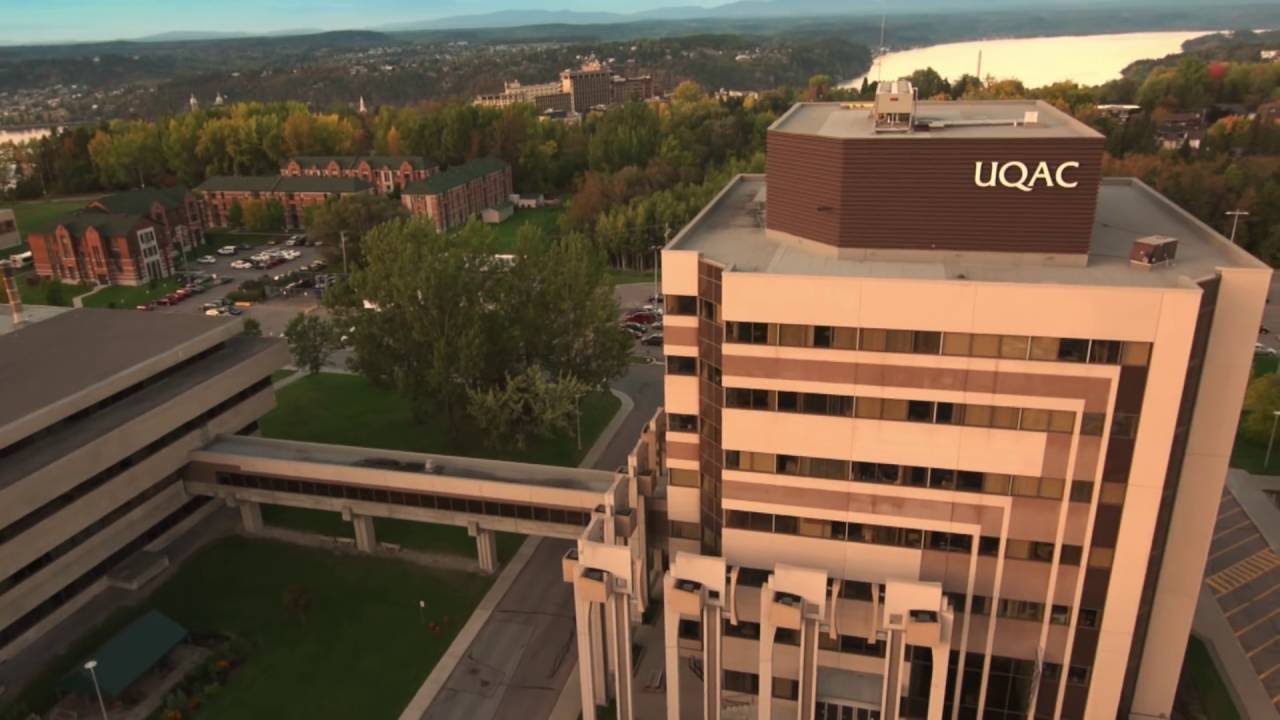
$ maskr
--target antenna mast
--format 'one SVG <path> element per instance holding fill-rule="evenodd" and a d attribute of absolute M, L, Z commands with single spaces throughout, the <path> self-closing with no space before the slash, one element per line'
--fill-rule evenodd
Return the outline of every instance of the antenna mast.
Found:
<path fill-rule="evenodd" d="M 877 56 L 877 86 L 882 81 L 883 63 L 883 56 L 887 49 L 884 45 L 885 41 L 885 21 L 886 15 L 882 10 L 882 18 L 880 32 L 880 41 Z"/>

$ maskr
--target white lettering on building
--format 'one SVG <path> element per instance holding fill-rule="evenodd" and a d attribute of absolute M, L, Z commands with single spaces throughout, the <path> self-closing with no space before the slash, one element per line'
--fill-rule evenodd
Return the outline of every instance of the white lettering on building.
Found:
<path fill-rule="evenodd" d="M 1026 192 L 1030 192 L 1038 186 L 1049 187 L 1057 187 L 1070 189 L 1078 187 L 1078 182 L 1067 177 L 1067 172 L 1079 169 L 1079 161 L 1066 161 L 1052 168 L 1049 163 L 1042 161 L 1031 167 L 1020 161 L 1005 162 L 995 161 L 976 161 L 974 172 L 974 184 L 979 187 L 995 187 L 1000 186 Z"/>

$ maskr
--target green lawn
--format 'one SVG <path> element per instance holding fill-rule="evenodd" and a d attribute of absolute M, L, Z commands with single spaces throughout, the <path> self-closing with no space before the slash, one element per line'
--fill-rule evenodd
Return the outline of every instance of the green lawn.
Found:
<path fill-rule="evenodd" d="M 451 439 L 447 430 L 447 419 L 441 413 L 420 424 L 411 419 L 408 403 L 390 392 L 376 388 L 361 376 L 321 373 L 298 380 L 279 391 L 276 408 L 260 420 L 263 436 L 285 439 L 510 460 L 567 466 L 576 466 L 596 437 L 617 411 L 620 402 L 611 393 L 595 393 L 584 398 L 582 405 L 582 450 L 578 449 L 573 434 L 534 443 L 523 450 L 490 448 L 483 443 L 477 433 L 461 431 L 457 440 Z"/>
<path fill-rule="evenodd" d="M 378 541 L 396 544 L 409 549 L 475 558 L 476 553 L 476 540 L 468 535 L 466 528 L 459 526 L 441 525 L 389 518 L 374 518 L 375 534 Z M 343 520 L 340 513 L 311 509 L 264 505 L 262 511 L 264 522 L 273 526 L 334 537 L 354 537 L 352 523 Z M 523 541 L 525 536 L 511 533 L 498 533 L 497 546 L 500 562 L 505 562 L 513 556 Z"/>
<path fill-rule="evenodd" d="M 652 271 L 642 271 L 622 270 L 610 267 L 606 270 L 606 274 L 609 279 L 614 285 L 638 283 L 653 283 L 654 279 L 654 275 Z"/>
<path fill-rule="evenodd" d="M 193 632 L 219 632 L 243 637 L 252 645 L 246 662 L 195 716 L 201 720 L 252 718 L 391 718 L 399 714 L 470 615 L 492 580 L 484 576 L 428 569 L 392 558 L 347 556 L 275 542 L 232 537 L 201 550 L 145 603 L 110 617 L 87 633 L 0 716 L 24 717 L 15 710 L 19 703 L 38 710 L 48 706 L 56 680 L 120 627 L 152 607 L 160 609 Z M 302 620 L 287 612 L 282 599 L 290 587 L 301 587 L 310 598 L 310 609 Z M 435 635 L 420 621 L 418 600 L 426 600 L 426 621 L 438 623 L 443 629 Z"/>
<path fill-rule="evenodd" d="M 52 200 L 26 201 L 0 203 L 0 207 L 13 208 L 19 231 L 23 241 L 21 245 L 7 248 L 0 248 L 0 256 L 6 257 L 10 254 L 26 251 L 28 249 L 25 242 L 27 234 L 62 215 L 84 207 L 91 200 L 87 199 L 71 200 Z"/>
<path fill-rule="evenodd" d="M 511 218 L 493 228 L 500 252 L 509 252 L 514 248 L 517 234 L 520 228 L 526 225 L 531 225 L 542 229 L 545 236 L 550 237 L 558 236 L 560 232 L 560 219 L 564 213 L 564 208 L 543 207 L 545 208 L 516 209 Z"/>
<path fill-rule="evenodd" d="M 1251 378 L 1256 378 L 1263 375 L 1275 373 L 1280 365 L 1280 356 L 1276 356 L 1263 354 L 1258 354 L 1254 356 Z"/>
<path fill-rule="evenodd" d="M 1269 475 L 1280 474 L 1280 438 L 1277 442 L 1277 447 L 1273 449 L 1273 455 L 1269 466 L 1263 467 L 1266 456 L 1266 444 L 1257 444 L 1245 437 L 1238 425 L 1236 440 L 1230 460 L 1230 466 L 1245 469 L 1251 473 Z M 1280 357 L 1260 354 L 1254 356 L 1251 378 L 1255 379 L 1260 376 L 1276 372 L 1280 362 Z"/>
<path fill-rule="evenodd" d="M 281 369 L 272 373 L 271 380 L 274 384 L 293 375 L 297 371 L 292 369 Z"/>
<path fill-rule="evenodd" d="M 1241 717 L 1236 708 L 1229 691 L 1214 664 L 1209 650 L 1199 638 L 1192 636 L 1189 641 L 1185 663 L 1185 670 L 1195 688 L 1206 717 L 1212 720 L 1237 720 Z"/>
<path fill-rule="evenodd" d="M 147 285 L 139 286 L 112 286 L 106 287 L 84 298 L 82 302 L 83 306 L 100 308 L 111 307 L 127 309 L 134 309 L 137 305 L 149 302 L 172 292 L 177 288 L 177 281 L 173 278 L 167 278 L 156 283 L 154 288 Z"/>
<path fill-rule="evenodd" d="M 41 282 L 37 285 L 33 286 L 27 282 L 27 275 L 17 280 L 21 301 L 27 305 L 48 305 L 53 304 L 70 307 L 74 298 L 92 290 L 93 285 L 87 284 L 73 284 L 47 280 Z M 49 303 L 49 291 L 55 286 L 60 286 L 61 301 L 57 303 Z"/>

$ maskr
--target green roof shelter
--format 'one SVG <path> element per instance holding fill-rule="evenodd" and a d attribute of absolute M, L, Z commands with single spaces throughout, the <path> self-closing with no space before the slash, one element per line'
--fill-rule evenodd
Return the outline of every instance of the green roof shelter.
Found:
<path fill-rule="evenodd" d="M 82 667 L 87 660 L 94 659 L 98 663 L 95 669 L 99 687 L 105 697 L 116 698 L 153 667 L 189 635 L 186 629 L 158 610 L 151 610 L 118 632 L 92 654 L 84 659 L 61 680 L 59 687 L 63 691 L 84 693 L 92 696 L 94 692 L 93 681 L 88 670 Z"/>

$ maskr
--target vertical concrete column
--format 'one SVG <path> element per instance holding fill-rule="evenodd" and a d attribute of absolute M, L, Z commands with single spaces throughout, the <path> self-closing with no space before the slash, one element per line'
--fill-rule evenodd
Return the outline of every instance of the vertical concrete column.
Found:
<path fill-rule="evenodd" d="M 704 605 L 702 618 L 703 638 L 704 698 L 704 720 L 721 720 L 721 690 L 723 674 L 721 667 L 722 633 L 723 623 L 720 606 L 709 603 Z"/>
<path fill-rule="evenodd" d="M 663 605 L 665 660 L 666 700 L 667 720 L 682 720 L 680 700 L 680 666 L 678 628 L 680 616 L 671 603 L 666 601 Z M 675 579 L 668 571 L 663 578 L 663 596 L 669 599 L 674 591 Z"/>
<path fill-rule="evenodd" d="M 356 544 L 357 549 L 363 552 L 375 552 L 377 545 L 376 536 L 372 517 L 352 513 L 351 519 L 353 524 Z"/>
<path fill-rule="evenodd" d="M 775 628 L 771 615 L 774 599 L 774 591 L 772 585 L 772 577 L 762 585 L 760 596 L 760 622 L 761 628 L 759 642 L 758 703 L 757 720 L 771 720 L 772 716 L 773 651 Z"/>
<path fill-rule="evenodd" d="M 482 528 L 475 522 L 467 524 L 468 534 L 476 539 L 478 563 L 483 572 L 492 573 L 496 570 L 498 563 L 496 547 L 496 539 L 494 531 Z"/>
<path fill-rule="evenodd" d="M 813 720 L 816 702 L 817 654 L 819 643 L 818 620 L 801 617 L 800 658 L 798 680 L 798 720 Z"/>
<path fill-rule="evenodd" d="M 238 504 L 243 528 L 246 533 L 253 534 L 261 533 L 263 529 L 263 522 L 260 504 L 256 502 L 250 501 L 238 500 Z"/>
<path fill-rule="evenodd" d="M 574 592 L 576 635 L 578 654 L 578 669 L 582 708 L 581 713 L 582 720 L 595 720 L 597 699 L 596 685 L 595 654 L 592 647 L 593 642 L 591 618 L 594 610 L 591 602 L 582 596 L 579 581 L 574 580 Z"/>
<path fill-rule="evenodd" d="M 927 714 L 927 720 L 943 720 L 943 706 L 945 701 L 947 674 L 949 659 L 950 644 L 949 638 L 931 647 L 932 668 L 931 673 L 930 696 Z"/>
<path fill-rule="evenodd" d="M 634 720 L 633 699 L 632 635 L 631 630 L 630 600 L 627 595 L 610 591 L 606 603 L 606 621 L 609 627 L 609 635 L 613 638 L 614 658 L 614 692 L 617 720 Z"/>
<path fill-rule="evenodd" d="M 899 704 L 901 693 L 902 668 L 904 651 L 904 639 L 902 630 L 888 629 L 884 683 L 882 694 L 882 720 L 898 720 Z"/>

